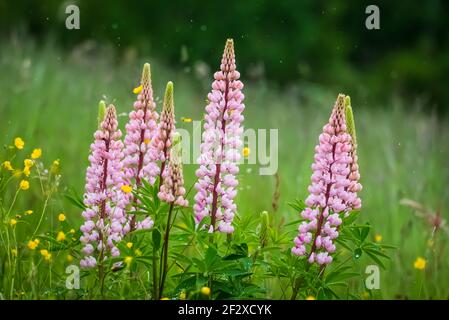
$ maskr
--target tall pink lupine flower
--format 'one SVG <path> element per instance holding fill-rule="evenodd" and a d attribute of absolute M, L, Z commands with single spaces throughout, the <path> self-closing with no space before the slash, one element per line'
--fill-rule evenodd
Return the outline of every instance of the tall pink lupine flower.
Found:
<path fill-rule="evenodd" d="M 176 129 L 175 126 L 174 103 L 173 94 L 173 83 L 169 81 L 166 87 L 166 91 L 164 96 L 163 109 L 161 115 L 159 124 L 155 135 L 151 142 L 149 151 L 146 155 L 146 161 L 147 165 L 142 169 L 145 176 L 150 178 L 150 179 L 154 184 L 155 177 L 159 175 L 159 185 L 163 186 L 163 174 L 170 155 L 170 150 L 172 143 L 173 135 Z M 156 163 L 160 161 L 160 168 Z"/>
<path fill-rule="evenodd" d="M 301 216 L 306 220 L 300 223 L 298 236 L 294 239 L 295 245 L 291 253 L 300 256 L 308 255 L 309 263 L 328 264 L 332 262 L 332 258 L 329 254 L 335 251 L 334 239 L 338 237 L 338 227 L 342 222 L 341 214 L 345 215 L 351 210 L 360 208 L 361 202 L 356 193 L 362 188 L 358 181 L 358 174 L 351 174 L 351 166 L 356 167 L 355 146 L 352 142 L 352 138 L 347 129 L 346 118 L 345 96 L 341 94 L 338 97 L 329 121 L 323 128 L 323 132 L 319 138 L 319 143 L 315 149 L 315 160 L 312 166 L 313 171 L 311 184 L 307 190 L 311 193 L 305 201 L 307 208 L 302 211 Z M 311 245 L 308 253 L 305 245 Z"/>
<path fill-rule="evenodd" d="M 184 197 L 186 191 L 184 187 L 183 168 L 182 163 L 182 159 L 181 138 L 180 134 L 176 132 L 173 136 L 173 145 L 170 151 L 170 157 L 168 162 L 164 169 L 163 176 L 163 183 L 157 196 L 162 200 L 168 203 L 174 203 L 175 205 L 184 206 L 184 207 L 188 206 L 188 201 Z"/>
<path fill-rule="evenodd" d="M 111 105 L 107 108 L 105 117 L 100 126 L 94 135 L 95 140 L 91 145 L 91 153 L 89 157 L 90 164 L 86 173 L 86 190 L 84 196 L 84 203 L 87 208 L 82 214 L 86 222 L 80 228 L 83 234 L 80 239 L 85 246 L 82 250 L 85 256 L 79 264 L 83 267 L 94 267 L 97 263 L 96 255 L 102 262 L 106 257 L 109 251 L 112 256 L 119 256 L 119 251 L 115 244 L 122 239 L 123 231 L 123 225 L 126 221 L 126 216 L 125 212 L 114 204 L 120 201 L 121 193 L 117 191 L 117 186 L 121 185 L 122 181 L 121 166 L 121 161 L 123 157 L 123 143 L 120 138 L 122 134 L 118 127 L 115 107 Z"/>
<path fill-rule="evenodd" d="M 129 113 L 129 121 L 126 125 L 126 135 L 124 140 L 125 146 L 124 152 L 125 156 L 123 160 L 123 184 L 125 190 L 134 187 L 140 187 L 143 174 L 143 170 L 144 166 L 148 165 L 149 159 L 146 155 L 148 152 L 150 143 L 156 133 L 158 114 L 155 109 L 156 107 L 153 97 L 153 93 L 151 81 L 151 71 L 150 66 L 147 62 L 143 68 L 141 80 L 141 85 L 134 90 L 137 95 L 137 99 L 134 103 L 134 110 Z M 126 232 L 133 229 L 148 228 L 154 224 L 149 216 L 142 221 L 136 222 L 136 217 L 132 216 L 130 222 L 126 227 Z M 123 197 L 123 202 L 118 205 L 124 208 L 133 201 L 133 194 L 124 192 Z M 154 177 L 149 177 L 150 182 L 154 184 Z"/>
<path fill-rule="evenodd" d="M 219 71 L 214 74 L 215 80 L 212 84 L 212 90 L 208 97 L 209 103 L 206 107 L 206 111 L 203 136 L 203 141 L 201 145 L 201 155 L 198 160 L 200 166 L 196 173 L 199 181 L 194 185 L 197 190 L 194 207 L 196 224 L 200 223 L 204 217 L 210 216 L 209 232 L 219 231 L 226 233 L 231 233 L 235 230 L 231 224 L 237 208 L 234 199 L 237 193 L 238 181 L 235 176 L 239 171 L 237 163 L 240 159 L 239 149 L 242 145 L 241 136 L 243 129 L 240 125 L 244 118 L 242 114 L 245 107 L 243 103 L 244 96 L 241 91 L 243 84 L 239 80 L 240 74 L 236 69 L 233 39 L 227 39 Z"/>

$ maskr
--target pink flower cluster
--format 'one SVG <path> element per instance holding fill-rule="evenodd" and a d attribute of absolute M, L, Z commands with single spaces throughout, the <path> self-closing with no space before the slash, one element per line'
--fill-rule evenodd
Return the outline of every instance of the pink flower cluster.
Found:
<path fill-rule="evenodd" d="M 201 155 L 198 160 L 200 166 L 196 173 L 198 181 L 195 185 L 197 192 L 194 205 L 195 219 L 198 225 L 205 217 L 210 216 L 209 232 L 218 231 L 231 234 L 234 230 L 232 222 L 237 209 L 234 199 L 237 193 L 238 181 L 235 176 L 239 171 L 238 163 L 240 156 L 239 150 L 242 145 L 241 136 L 244 130 L 240 125 L 244 118 L 242 114 L 245 107 L 243 103 L 244 96 L 241 91 L 244 85 L 239 80 L 240 74 L 236 69 L 233 40 L 229 39 L 226 44 L 219 71 L 214 74 L 215 80 L 212 85 L 212 91 L 208 96 L 209 103 L 206 107 L 204 130 L 202 137 L 203 141 L 201 145 Z"/>
<path fill-rule="evenodd" d="M 124 154 L 125 156 L 122 163 L 123 169 L 123 185 L 139 187 L 141 184 L 141 180 L 144 176 L 144 166 L 150 165 L 150 160 L 148 156 L 150 143 L 156 133 L 157 127 L 158 114 L 155 109 L 156 105 L 153 99 L 153 92 L 151 82 L 151 73 L 150 66 L 147 62 L 143 68 L 140 91 L 134 104 L 134 110 L 129 113 L 129 121 L 126 125 L 126 135 L 124 141 L 125 145 Z M 131 229 L 149 228 L 154 224 L 149 216 L 143 220 L 136 223 L 136 216 L 130 216 Z M 119 204 L 124 210 L 134 199 L 131 193 L 123 194 L 123 202 Z M 151 184 L 155 183 L 153 177 L 145 177 L 149 179 Z M 131 212 L 134 209 L 130 208 Z"/>
<path fill-rule="evenodd" d="M 120 140 L 121 136 L 121 131 L 117 129 L 118 124 L 116 114 L 115 107 L 111 105 L 107 108 L 105 117 L 100 126 L 94 135 L 95 140 L 91 145 L 91 153 L 89 157 L 90 165 L 87 169 L 86 178 L 86 191 L 84 197 L 84 203 L 87 207 L 82 214 L 85 220 L 80 229 L 83 233 L 80 240 L 84 245 L 83 252 L 85 256 L 79 264 L 83 267 L 94 267 L 97 263 L 94 253 L 99 253 L 99 259 L 105 259 L 109 251 L 112 256 L 119 256 L 119 251 L 115 244 L 121 240 L 124 233 L 129 231 L 122 227 L 127 222 L 126 214 L 122 208 L 113 204 L 121 201 L 122 193 L 116 188 L 122 183 L 121 162 L 123 155 L 123 142 Z"/>
<path fill-rule="evenodd" d="M 173 94 L 173 82 L 168 82 L 167 84 L 160 121 L 155 135 L 151 142 L 150 149 L 145 158 L 147 164 L 143 169 L 144 175 L 149 178 L 151 184 L 153 184 L 158 174 L 160 178 L 160 184 L 162 187 L 165 167 L 169 158 L 170 150 L 176 128 L 175 127 L 174 105 Z M 160 167 L 156 164 L 159 160 L 161 164 Z"/>
<path fill-rule="evenodd" d="M 316 153 L 312 167 L 313 172 L 308 190 L 310 194 L 305 202 L 308 207 L 301 212 L 301 216 L 305 219 L 299 226 L 299 235 L 294 239 L 295 247 L 291 249 L 293 254 L 303 256 L 307 254 L 306 244 L 311 246 L 308 255 L 309 263 L 328 264 L 332 262 L 332 256 L 329 255 L 335 251 L 334 240 L 339 236 L 338 228 L 342 221 L 340 214 L 346 215 L 353 209 L 360 209 L 361 201 L 356 192 L 361 191 L 361 186 L 358 182 L 359 177 L 355 146 L 352 142 L 351 136 L 347 131 L 345 113 L 345 95 L 339 95 L 329 121 L 323 128 L 323 132 L 319 138 L 319 143 L 315 149 Z"/>
<path fill-rule="evenodd" d="M 163 183 L 157 196 L 162 200 L 168 203 L 174 203 L 175 205 L 184 206 L 184 207 L 188 206 L 188 201 L 184 198 L 186 191 L 184 187 L 183 171 L 182 166 L 181 158 L 182 152 L 180 144 L 180 136 L 177 132 L 173 137 L 173 145 L 170 151 L 170 157 L 167 165 L 165 168 L 163 175 Z"/>

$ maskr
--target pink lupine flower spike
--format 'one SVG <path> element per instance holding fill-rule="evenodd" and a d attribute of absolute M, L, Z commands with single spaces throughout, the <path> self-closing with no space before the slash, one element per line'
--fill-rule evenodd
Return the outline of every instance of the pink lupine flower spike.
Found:
<path fill-rule="evenodd" d="M 339 235 L 338 228 L 342 221 L 342 215 L 346 216 L 350 211 L 361 207 L 361 201 L 357 194 L 361 189 L 359 178 L 356 153 L 355 134 L 354 139 L 348 131 L 346 120 L 345 95 L 339 95 L 328 123 L 323 128 L 323 133 L 320 135 L 312 167 L 313 172 L 308 190 L 310 194 L 305 202 L 307 206 L 300 214 L 305 220 L 298 226 L 299 234 L 294 240 L 295 246 L 292 250 L 293 254 L 300 256 L 307 255 L 310 263 L 316 262 L 320 265 L 332 263 L 332 254 L 336 249 L 334 241 Z M 310 250 L 307 254 L 306 245 L 310 245 Z"/>
<path fill-rule="evenodd" d="M 231 234 L 234 230 L 232 222 L 237 209 L 234 199 L 237 193 L 238 181 L 235 176 L 239 171 L 238 162 L 240 158 L 239 149 L 242 145 L 241 136 L 244 130 L 240 125 L 244 118 L 242 114 L 245 107 L 243 103 L 244 96 L 241 91 L 244 85 L 239 80 L 240 74 L 236 69 L 233 39 L 228 39 L 224 51 L 219 71 L 214 74 L 215 80 L 212 84 L 212 90 L 208 96 L 209 103 L 206 107 L 206 113 L 201 148 L 201 155 L 198 160 L 200 166 L 196 173 L 198 180 L 195 186 L 196 191 L 194 210 L 196 223 L 199 224 L 206 216 L 210 217 L 209 233 L 217 231 Z"/>

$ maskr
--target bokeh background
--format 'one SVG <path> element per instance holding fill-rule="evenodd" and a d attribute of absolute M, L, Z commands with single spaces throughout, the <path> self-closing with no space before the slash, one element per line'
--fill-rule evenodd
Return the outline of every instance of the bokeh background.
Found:
<path fill-rule="evenodd" d="M 418 3 L 410 1 L 226 1 L 65 1 L 0 1 L 0 144 L 11 145 L 15 136 L 23 137 L 28 148 L 42 147 L 44 163 L 60 158 L 62 167 L 62 188 L 72 188 L 82 195 L 90 141 L 96 126 L 97 103 L 101 98 L 117 105 L 122 129 L 135 99 L 132 90 L 138 83 L 143 62 L 151 62 L 155 95 L 159 108 L 166 81 L 173 80 L 175 85 L 175 102 L 178 126 L 191 130 L 192 124 L 180 121 L 181 116 L 201 120 L 213 73 L 217 69 L 226 38 L 234 38 L 238 65 L 245 85 L 245 126 L 250 128 L 279 129 L 279 168 L 277 177 L 259 175 L 257 165 L 244 165 L 241 176 L 241 188 L 238 201 L 240 215 L 259 214 L 263 209 L 271 212 L 276 228 L 299 217 L 286 203 L 294 198 L 306 198 L 314 146 L 339 92 L 351 95 L 357 125 L 364 205 L 360 222 L 369 222 L 378 240 L 398 247 L 382 275 L 381 290 L 376 294 L 382 298 L 449 298 L 449 250 L 445 245 L 449 237 L 448 232 L 413 214 L 413 210 L 399 203 L 404 198 L 414 199 L 443 220 L 448 218 L 449 192 L 449 124 L 447 116 L 449 97 L 449 2 L 435 0 Z M 64 210 L 74 224 L 81 223 L 81 214 L 61 197 L 52 203 L 44 227 L 50 228 L 58 213 Z M 67 31 L 65 9 L 71 3 L 80 7 L 81 29 Z M 380 30 L 367 30 L 365 7 L 374 3 L 380 7 Z M 41 206 L 39 190 L 31 185 L 30 195 L 19 202 L 22 208 Z M 193 184 L 195 165 L 186 165 L 187 184 Z M 428 261 L 425 270 L 414 269 L 414 261 L 421 256 Z M 24 240 L 27 236 L 25 227 L 21 232 Z"/>

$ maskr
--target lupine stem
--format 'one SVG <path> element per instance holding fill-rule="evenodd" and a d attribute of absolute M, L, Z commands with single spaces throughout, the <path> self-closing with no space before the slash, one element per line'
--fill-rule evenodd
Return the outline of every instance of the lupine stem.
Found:
<path fill-rule="evenodd" d="M 171 203 L 169 208 L 166 228 L 164 236 L 164 241 L 162 250 L 163 250 L 161 258 L 161 265 L 162 271 L 160 275 L 161 279 L 160 282 L 159 293 L 159 297 L 162 297 L 165 282 L 167 273 L 168 271 L 168 255 L 169 235 L 171 227 L 171 219 L 174 206 L 174 203 Z"/>

